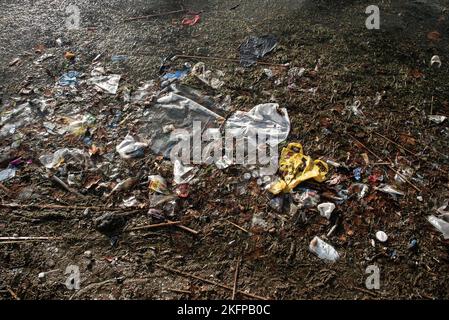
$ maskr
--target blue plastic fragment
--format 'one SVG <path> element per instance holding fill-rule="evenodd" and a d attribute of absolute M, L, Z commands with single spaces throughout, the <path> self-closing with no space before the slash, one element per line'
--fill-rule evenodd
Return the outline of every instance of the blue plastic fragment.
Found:
<path fill-rule="evenodd" d="M 80 74 L 79 72 L 75 71 L 69 71 L 61 76 L 59 80 L 59 85 L 64 86 L 75 86 L 77 83 L 77 78 Z"/>

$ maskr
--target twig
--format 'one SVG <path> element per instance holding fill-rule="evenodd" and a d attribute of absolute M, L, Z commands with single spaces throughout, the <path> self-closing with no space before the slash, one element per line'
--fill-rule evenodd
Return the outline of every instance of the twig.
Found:
<path fill-rule="evenodd" d="M 49 178 L 54 182 L 58 184 L 67 191 L 72 193 L 82 198 L 86 197 L 75 190 L 71 188 L 65 183 L 55 175 L 51 174 L 49 174 L 48 177 Z"/>
<path fill-rule="evenodd" d="M 11 295 L 15 300 L 21 300 L 13 290 L 8 286 L 7 285 L 6 289 Z"/>
<path fill-rule="evenodd" d="M 193 294 L 189 291 L 184 290 L 176 289 L 168 288 L 170 289 L 166 289 L 173 292 L 185 294 L 190 294 L 188 295 Z"/>
<path fill-rule="evenodd" d="M 211 284 L 230 291 L 232 292 L 234 290 L 231 287 L 221 284 L 215 282 L 207 279 L 181 271 L 176 269 L 158 264 L 155 264 L 155 266 L 170 272 L 175 273 L 188 278 L 192 278 L 203 282 Z M 265 300 L 270 300 L 267 298 L 248 293 L 238 290 L 237 293 L 247 296 L 254 299 Z"/>
<path fill-rule="evenodd" d="M 198 235 L 199 233 L 198 231 L 194 230 L 183 225 L 175 225 L 179 228 L 189 232 L 195 235 Z M 169 223 L 173 223 L 173 221 L 169 220 L 166 221 Z"/>
<path fill-rule="evenodd" d="M 406 151 L 410 154 L 414 156 L 416 156 L 416 153 L 413 152 L 404 147 L 393 141 L 385 136 L 382 135 L 382 134 L 375 132 L 373 133 L 379 136 L 392 143 L 398 147 L 404 150 L 405 151 Z"/>
<path fill-rule="evenodd" d="M 128 229 L 127 231 L 131 231 L 142 230 L 158 228 L 170 226 L 180 225 L 182 223 L 179 221 L 175 221 L 171 222 L 168 222 L 156 224 L 148 225 L 141 226 Z"/>
<path fill-rule="evenodd" d="M 44 210 L 47 209 L 56 210 L 54 209 L 73 210 L 85 210 L 87 209 L 95 211 L 124 211 L 122 212 L 135 211 L 137 208 L 125 208 L 127 209 L 114 207 L 90 206 L 76 206 L 54 205 L 47 205 L 31 204 L 27 205 L 15 204 L 8 204 L 0 203 L 0 207 L 15 209 L 28 209 L 32 208 Z M 138 210 L 146 210 L 144 207 Z"/>
<path fill-rule="evenodd" d="M 0 245 L 17 244 L 23 244 L 33 242 L 38 242 L 43 240 L 20 240 L 18 241 L 0 241 Z"/>
<path fill-rule="evenodd" d="M 241 259 L 240 257 L 237 262 L 236 268 L 234 276 L 234 283 L 233 287 L 232 300 L 235 300 L 236 295 L 237 291 L 238 280 L 240 267 Z"/>
<path fill-rule="evenodd" d="M 250 232 L 242 227 L 241 227 L 238 225 L 228 220 L 226 220 L 227 222 L 239 229 L 249 234 Z"/>
<path fill-rule="evenodd" d="M 74 293 L 69 299 L 70 300 L 71 300 L 75 297 L 80 295 L 85 292 L 91 289 L 91 288 L 100 287 L 104 285 L 112 282 L 116 282 L 118 280 L 116 278 L 112 279 L 106 280 L 102 282 L 96 283 L 91 284 L 80 290 Z"/>
<path fill-rule="evenodd" d="M 229 62 L 236 63 L 240 63 L 240 59 L 231 59 L 219 57 L 202 56 L 190 55 L 177 55 L 173 57 L 173 61 L 179 58 L 189 59 L 202 60 L 215 60 Z M 257 61 L 256 63 L 260 65 L 288 68 L 288 64 L 278 64 L 265 62 Z"/>
<path fill-rule="evenodd" d="M 357 290 L 361 292 L 363 292 L 370 295 L 374 297 L 378 297 L 379 296 L 375 293 L 365 289 L 357 287 L 352 286 L 351 288 Z"/>
<path fill-rule="evenodd" d="M 44 240 L 61 240 L 64 238 L 60 237 L 35 237 L 31 236 L 29 237 L 0 237 L 0 241 L 26 241 L 31 240 L 35 241 Z"/>
<path fill-rule="evenodd" d="M 23 243 L 30 242 L 49 241 L 58 241 L 67 240 L 63 238 L 65 237 L 38 237 L 31 236 L 27 237 L 0 237 L 0 244 L 10 244 Z"/>
<path fill-rule="evenodd" d="M 159 17 L 163 16 L 170 15 L 178 13 L 185 13 L 186 11 L 185 9 L 181 9 L 181 10 L 172 11 L 163 13 L 148 15 L 144 16 L 140 16 L 126 19 L 123 21 L 126 22 L 138 20 L 142 20 L 155 17 Z"/>
<path fill-rule="evenodd" d="M 0 184 L 0 189 L 3 190 L 8 196 L 11 192 L 11 191 L 1 183 Z"/>
<path fill-rule="evenodd" d="M 430 115 L 434 114 L 433 113 L 433 110 L 434 96 L 432 96 L 431 103 Z"/>
<path fill-rule="evenodd" d="M 421 192 L 421 189 L 420 189 L 411 182 L 404 176 L 396 170 L 390 165 L 384 165 L 398 175 L 406 182 L 419 192 Z M 378 160 L 383 162 L 382 158 L 381 158 L 376 154 L 372 151 L 366 146 L 357 139 L 350 134 L 349 133 L 345 133 L 354 140 L 370 153 L 378 159 Z"/>

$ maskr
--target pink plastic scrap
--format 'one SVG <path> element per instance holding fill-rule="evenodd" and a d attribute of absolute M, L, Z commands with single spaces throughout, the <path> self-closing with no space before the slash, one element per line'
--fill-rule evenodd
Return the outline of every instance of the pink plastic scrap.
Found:
<path fill-rule="evenodd" d="M 182 24 L 184 25 L 193 26 L 199 22 L 201 17 L 200 16 L 199 14 L 194 14 L 192 18 L 185 18 L 182 20 Z"/>

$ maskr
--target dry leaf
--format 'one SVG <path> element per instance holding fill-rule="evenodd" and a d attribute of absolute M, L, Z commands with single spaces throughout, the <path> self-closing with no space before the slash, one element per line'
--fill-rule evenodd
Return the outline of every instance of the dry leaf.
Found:
<path fill-rule="evenodd" d="M 45 46 L 42 44 L 40 44 L 34 47 L 35 54 L 36 53 L 38 53 L 39 54 L 45 51 Z"/>
<path fill-rule="evenodd" d="M 416 79 L 424 78 L 424 74 L 420 71 L 416 69 L 412 69 L 411 71 L 410 69 L 409 76 Z"/>
<path fill-rule="evenodd" d="M 427 39 L 431 41 L 437 42 L 441 40 L 441 34 L 437 31 L 432 31 L 427 34 Z"/>
<path fill-rule="evenodd" d="M 400 134 L 399 137 L 400 141 L 402 144 L 413 145 L 413 146 L 416 145 L 416 140 L 412 137 L 408 135 L 404 134 Z"/>

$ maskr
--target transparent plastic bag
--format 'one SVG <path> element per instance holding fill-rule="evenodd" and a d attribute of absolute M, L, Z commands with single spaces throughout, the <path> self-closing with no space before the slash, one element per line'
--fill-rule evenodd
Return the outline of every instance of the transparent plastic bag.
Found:
<path fill-rule="evenodd" d="M 113 74 L 115 75 L 103 76 L 97 76 L 93 77 L 88 80 L 88 83 L 94 85 L 104 91 L 111 94 L 116 94 L 119 86 L 120 78 L 121 80 L 121 75 L 117 75 Z"/>
<path fill-rule="evenodd" d="M 148 145 L 147 143 L 139 142 L 135 140 L 135 138 L 130 135 L 127 135 L 123 141 L 118 145 L 116 146 L 116 150 L 119 154 L 121 158 L 126 159 L 130 159 L 142 157 L 144 156 L 144 150 Z"/>
<path fill-rule="evenodd" d="M 443 234 L 444 239 L 449 239 L 449 223 L 444 220 L 443 220 L 432 215 L 428 217 L 428 221 L 439 231 Z"/>
<path fill-rule="evenodd" d="M 58 167 L 64 163 L 72 163 L 82 168 L 87 168 L 90 164 L 90 159 L 88 154 L 83 151 L 79 149 L 72 149 L 65 148 L 58 150 L 52 154 L 42 155 L 39 159 L 42 164 L 47 168 L 50 169 Z"/>
<path fill-rule="evenodd" d="M 275 49 L 278 43 L 276 38 L 272 35 L 266 35 L 261 37 L 255 36 L 249 36 L 247 40 L 243 43 L 241 45 L 239 49 L 240 51 L 240 62 L 243 67 L 249 67 L 257 63 L 257 59 L 264 57 L 268 53 Z"/>
<path fill-rule="evenodd" d="M 229 117 L 225 125 L 226 134 L 229 134 L 238 139 L 248 137 L 265 136 L 269 145 L 276 146 L 287 139 L 290 131 L 290 121 L 287 110 L 284 108 L 279 108 L 279 105 L 274 103 L 269 103 L 267 104 L 261 104 L 256 106 L 248 112 L 238 111 Z"/>

